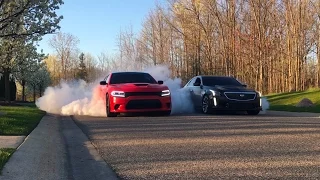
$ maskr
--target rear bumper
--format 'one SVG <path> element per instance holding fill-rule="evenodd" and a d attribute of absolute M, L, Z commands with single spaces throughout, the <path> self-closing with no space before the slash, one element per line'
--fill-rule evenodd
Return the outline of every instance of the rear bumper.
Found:
<path fill-rule="evenodd" d="M 120 113 L 149 112 L 166 111 L 170 111 L 171 109 L 171 96 L 162 97 L 156 96 L 133 96 L 131 97 L 122 98 L 118 97 L 110 97 L 110 112 Z"/>
<path fill-rule="evenodd" d="M 210 97 L 211 101 L 210 102 L 210 107 L 215 110 L 219 110 L 236 111 L 244 111 L 253 110 L 257 110 L 261 111 L 262 109 L 262 103 L 261 98 L 257 97 L 256 99 L 248 101 L 244 101 L 230 100 L 224 97 Z"/>

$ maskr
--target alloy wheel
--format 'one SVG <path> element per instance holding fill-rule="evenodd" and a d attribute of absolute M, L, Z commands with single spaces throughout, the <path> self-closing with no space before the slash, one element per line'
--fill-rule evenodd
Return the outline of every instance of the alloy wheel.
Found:
<path fill-rule="evenodd" d="M 203 113 L 208 113 L 209 104 L 209 100 L 208 96 L 204 96 L 202 102 L 202 109 Z"/>

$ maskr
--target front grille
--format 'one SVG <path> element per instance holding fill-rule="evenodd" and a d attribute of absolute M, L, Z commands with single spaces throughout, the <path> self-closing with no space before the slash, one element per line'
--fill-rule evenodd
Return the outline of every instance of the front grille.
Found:
<path fill-rule="evenodd" d="M 240 92 L 226 92 L 224 93 L 227 98 L 231 100 L 243 101 L 247 101 L 254 100 L 256 96 L 256 93 Z"/>
<path fill-rule="evenodd" d="M 227 106 L 225 107 L 232 109 L 249 109 L 258 108 L 259 106 L 259 104 L 251 103 L 229 103 L 225 105 Z"/>
<path fill-rule="evenodd" d="M 161 102 L 158 100 L 131 100 L 127 103 L 126 108 L 127 110 L 136 109 L 156 109 L 161 108 Z"/>
<path fill-rule="evenodd" d="M 125 95 L 126 97 L 133 96 L 161 96 L 161 92 L 126 92 Z"/>

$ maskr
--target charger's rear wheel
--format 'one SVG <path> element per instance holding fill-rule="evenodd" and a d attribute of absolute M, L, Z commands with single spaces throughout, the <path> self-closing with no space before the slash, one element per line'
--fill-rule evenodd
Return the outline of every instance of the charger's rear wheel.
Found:
<path fill-rule="evenodd" d="M 107 117 L 116 117 L 117 115 L 117 113 L 110 112 L 110 103 L 108 93 L 106 96 L 106 111 Z"/>

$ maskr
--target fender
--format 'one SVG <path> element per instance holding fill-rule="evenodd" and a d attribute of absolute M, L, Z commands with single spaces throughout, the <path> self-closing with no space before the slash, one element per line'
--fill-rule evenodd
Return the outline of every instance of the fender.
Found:
<path fill-rule="evenodd" d="M 212 92 L 209 90 L 202 90 L 201 93 L 201 97 L 205 96 L 203 95 L 208 95 L 208 96 L 212 95 Z"/>

